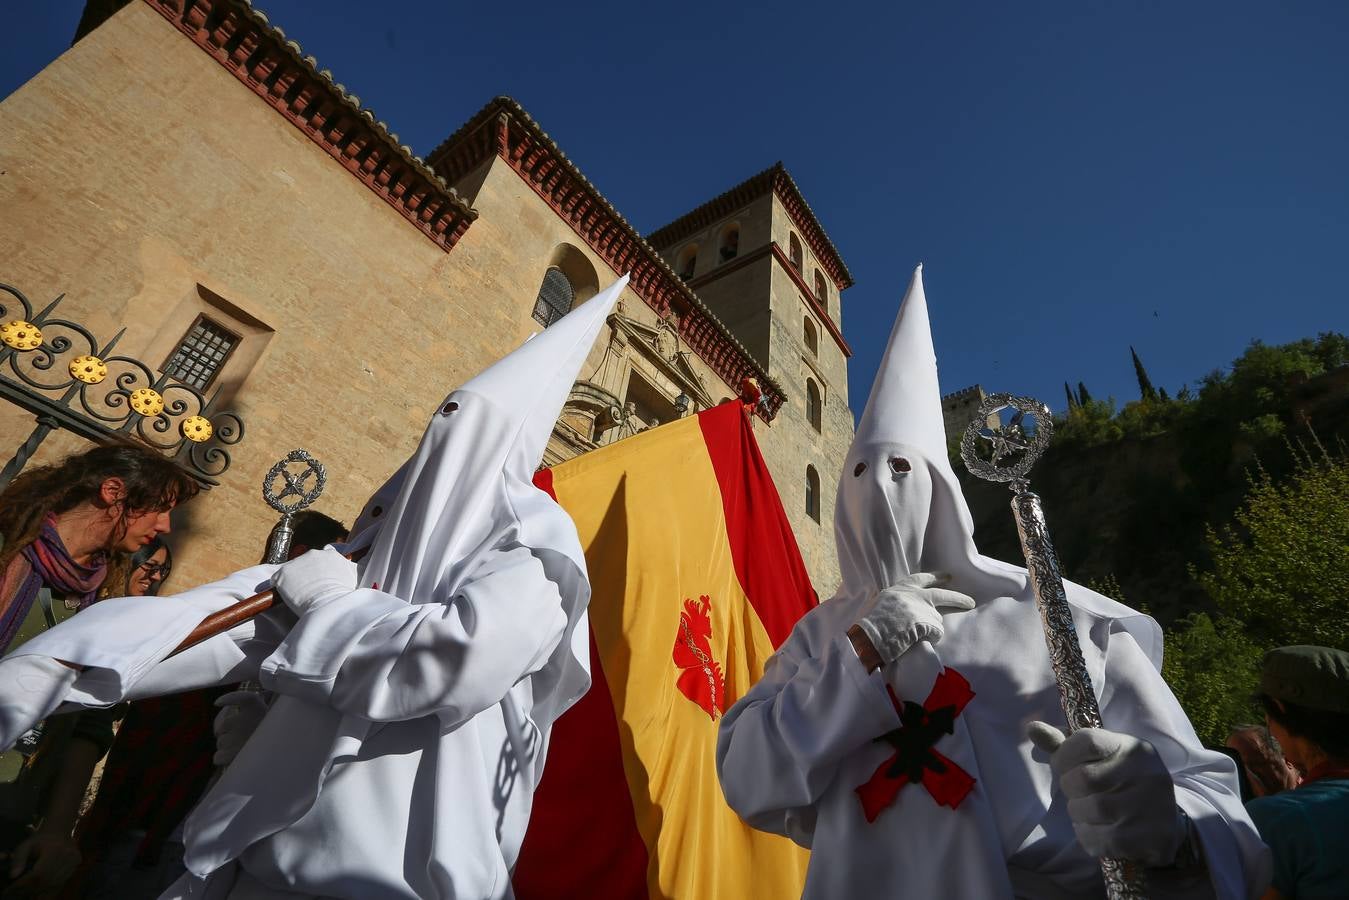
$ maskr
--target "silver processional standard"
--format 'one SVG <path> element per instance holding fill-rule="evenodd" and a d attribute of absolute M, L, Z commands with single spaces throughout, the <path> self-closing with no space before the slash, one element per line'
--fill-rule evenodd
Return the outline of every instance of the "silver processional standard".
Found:
<path fill-rule="evenodd" d="M 311 506 L 322 493 L 326 483 L 326 467 L 304 449 L 295 449 L 274 464 L 264 478 L 262 488 L 264 501 L 282 516 L 269 536 L 264 563 L 282 563 L 286 561 L 293 536 L 292 519 L 296 513 Z M 304 463 L 304 468 L 296 474 L 290 467 L 291 463 Z M 280 491 L 275 490 L 274 483 L 280 478 L 284 484 Z M 316 478 L 312 487 L 306 484 L 311 475 Z"/>
<path fill-rule="evenodd" d="M 961 456 L 971 474 L 981 479 L 1009 485 L 1013 495 L 1011 504 L 1029 577 L 1040 614 L 1049 655 L 1070 733 L 1078 729 L 1103 726 L 1100 710 L 1075 629 L 1059 565 L 1039 497 L 1029 489 L 1028 472 L 1049 443 L 1053 426 L 1049 408 L 1032 398 L 1002 393 L 987 396 L 961 438 Z M 1126 860 L 1107 858 L 1100 859 L 1109 900 L 1143 900 L 1147 894 L 1142 865 Z M 997 415 L 1008 409 L 1015 411 L 1005 426 Z M 1027 416 L 1033 417 L 1035 427 L 1029 434 L 1023 425 Z M 987 460 L 980 454 L 981 442 L 991 446 Z"/>

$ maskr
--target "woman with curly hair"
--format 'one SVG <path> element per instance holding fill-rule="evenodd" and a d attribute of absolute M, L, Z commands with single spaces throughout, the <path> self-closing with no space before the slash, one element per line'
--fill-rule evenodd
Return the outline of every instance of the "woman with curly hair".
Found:
<path fill-rule="evenodd" d="M 98 446 L 53 465 L 35 468 L 20 475 L 0 494 L 0 655 L 94 602 L 104 581 L 121 585 L 127 580 L 126 557 L 170 530 L 169 511 L 198 492 L 197 483 L 168 458 L 146 446 L 125 442 Z M 113 713 L 103 709 L 53 717 L 25 736 L 15 749 L 0 755 L 0 884 L 15 878 L 4 896 L 46 896 L 62 883 L 79 861 L 71 836 L 83 794 L 95 765 L 111 745 Z M 120 557 L 123 564 L 116 573 L 109 561 Z"/>

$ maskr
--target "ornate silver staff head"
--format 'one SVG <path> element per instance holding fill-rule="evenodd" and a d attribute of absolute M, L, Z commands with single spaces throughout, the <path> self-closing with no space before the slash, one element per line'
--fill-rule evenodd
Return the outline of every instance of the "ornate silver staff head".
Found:
<path fill-rule="evenodd" d="M 962 436 L 961 456 L 970 473 L 988 482 L 1009 483 L 1013 491 L 1026 489 L 1030 470 L 1048 445 L 1053 433 L 1052 417 L 1048 407 L 1033 398 L 997 392 L 986 397 Z M 1006 408 L 1014 411 L 1007 424 L 1002 424 L 1000 414 Z M 1026 416 L 1031 417 L 1034 427 L 1028 434 Z M 981 453 L 985 444 L 988 449 Z"/>
<path fill-rule="evenodd" d="M 262 488 L 263 499 L 282 516 L 269 536 L 265 562 L 280 563 L 286 560 L 293 535 L 291 521 L 294 514 L 310 506 L 319 498 L 326 484 L 326 468 L 304 449 L 295 449 L 274 464 L 263 479 Z"/>
<path fill-rule="evenodd" d="M 1072 730 L 1103 726 L 1099 706 L 1077 636 L 1061 572 L 1039 497 L 1029 490 L 1028 473 L 1051 440 L 1053 424 L 1049 408 L 1032 398 L 1002 393 L 987 396 L 961 438 L 961 456 L 971 474 L 983 480 L 1008 484 L 1013 492 L 1012 507 L 1030 581 L 1043 624 L 1045 640 L 1067 722 Z M 1147 896 L 1142 867 L 1127 860 L 1106 858 L 1101 860 L 1108 900 L 1142 900 Z M 1004 425 L 1000 413 L 1009 409 L 1014 413 Z M 1034 429 L 1028 430 L 1027 416 L 1032 418 Z"/>

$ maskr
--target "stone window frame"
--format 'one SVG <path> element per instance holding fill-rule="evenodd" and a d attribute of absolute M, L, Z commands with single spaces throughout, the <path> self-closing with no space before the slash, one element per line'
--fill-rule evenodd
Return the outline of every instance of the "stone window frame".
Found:
<path fill-rule="evenodd" d="M 805 505 L 807 515 L 817 523 L 821 522 L 821 485 L 818 472 L 813 465 L 807 464 L 806 468 Z"/>
<path fill-rule="evenodd" d="M 718 255 L 717 264 L 719 265 L 735 258 L 739 253 L 739 244 L 741 233 L 741 223 L 737 220 L 725 224 L 721 229 L 718 236 Z M 735 247 L 730 246 L 728 238 L 734 234 Z"/>
<path fill-rule="evenodd" d="M 790 263 L 798 274 L 804 273 L 803 260 L 803 253 L 801 241 L 797 234 L 793 231 L 789 231 L 789 251 L 788 255 Z"/>
<path fill-rule="evenodd" d="M 812 357 L 818 357 L 819 329 L 815 324 L 810 316 L 807 315 L 803 317 L 803 342 L 806 348 L 810 353 Z"/>
<path fill-rule="evenodd" d="M 823 394 L 813 378 L 807 377 L 806 382 L 806 393 L 805 412 L 807 421 L 818 433 L 822 433 Z"/>
<path fill-rule="evenodd" d="M 686 282 L 690 280 L 695 276 L 700 248 L 698 242 L 694 241 L 682 247 L 676 257 L 675 271 L 678 278 Z"/>
<path fill-rule="evenodd" d="M 814 268 L 814 279 L 816 296 L 822 308 L 828 311 L 829 305 L 829 294 L 827 284 L 827 280 L 819 268 Z"/>

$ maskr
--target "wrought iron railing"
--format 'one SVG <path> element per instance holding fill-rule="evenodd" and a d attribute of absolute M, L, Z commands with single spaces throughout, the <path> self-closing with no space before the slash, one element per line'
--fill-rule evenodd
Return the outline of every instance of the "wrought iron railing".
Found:
<path fill-rule="evenodd" d="M 38 447 L 53 430 L 64 429 L 93 441 L 127 434 L 176 459 L 203 486 L 215 485 L 231 463 L 229 447 L 242 441 L 245 425 L 235 412 L 216 409 L 219 389 L 208 399 L 201 390 L 170 378 L 135 357 L 111 354 L 125 332 L 125 327 L 104 345 L 81 323 L 54 315 L 65 294 L 35 313 L 29 299 L 15 287 L 0 283 L 0 397 L 34 414 L 38 424 L 0 472 L 0 490 L 23 469 Z"/>

